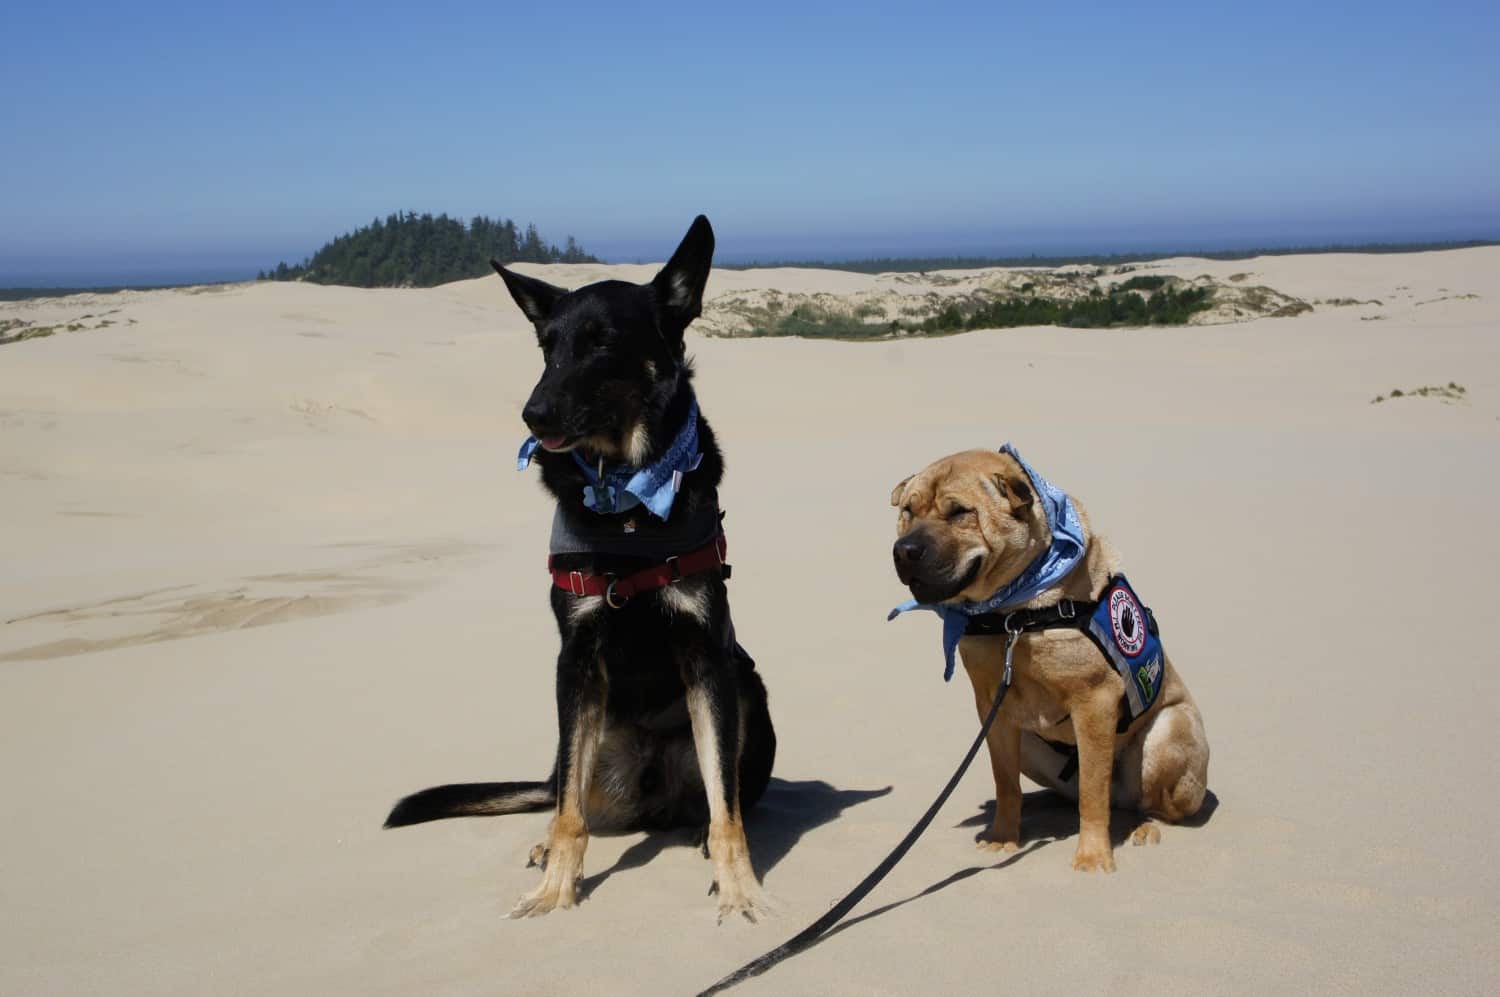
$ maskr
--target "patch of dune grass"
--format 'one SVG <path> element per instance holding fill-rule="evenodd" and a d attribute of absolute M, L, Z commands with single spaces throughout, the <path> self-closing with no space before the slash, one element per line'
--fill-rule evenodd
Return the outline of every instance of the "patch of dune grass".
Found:
<path fill-rule="evenodd" d="M 43 338 L 53 335 L 61 327 L 55 326 L 34 326 L 29 322 L 17 319 L 2 319 L 0 323 L 0 345 L 15 343 L 30 339 Z"/>
<path fill-rule="evenodd" d="M 1377 395 L 1370 404 L 1377 404 L 1401 398 L 1420 397 L 1434 397 L 1448 401 L 1460 401 L 1466 399 L 1467 391 L 1465 387 L 1450 381 L 1447 385 L 1432 385 L 1409 389 L 1393 389 L 1386 395 Z"/>
<path fill-rule="evenodd" d="M 810 338 L 855 339 L 881 339 L 913 334 L 940 335 L 974 330 L 1038 326 L 1062 326 L 1074 328 L 1101 328 L 1185 324 L 1191 316 L 1210 307 L 1212 294 L 1209 288 L 1161 289 L 1147 296 L 1117 288 L 1104 293 L 1098 291 L 1076 298 L 1060 298 L 1020 293 L 988 301 L 950 302 L 937 313 L 917 321 L 864 322 L 868 312 L 858 308 L 852 313 L 802 304 L 783 314 L 769 309 L 752 318 L 751 337 L 800 336 Z"/>
<path fill-rule="evenodd" d="M 90 326 L 78 321 L 52 325 L 35 325 L 25 320 L 17 319 L 0 319 L 0 346 L 34 339 L 46 338 L 60 332 L 72 332 L 108 328 L 116 323 L 111 319 L 101 318 L 96 325 Z"/>

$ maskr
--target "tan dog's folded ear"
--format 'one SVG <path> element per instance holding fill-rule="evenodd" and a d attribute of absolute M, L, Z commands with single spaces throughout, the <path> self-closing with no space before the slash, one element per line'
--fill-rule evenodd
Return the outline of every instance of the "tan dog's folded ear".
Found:
<path fill-rule="evenodd" d="M 890 504 L 894 507 L 899 506 L 906 487 L 914 475 L 909 475 L 898 483 L 894 488 L 890 497 Z"/>
<path fill-rule="evenodd" d="M 1003 474 L 997 474 L 991 479 L 1001 495 L 1008 500 L 1014 512 L 1020 512 L 1030 508 L 1034 498 L 1030 483 L 1022 476 L 1007 477 Z"/>

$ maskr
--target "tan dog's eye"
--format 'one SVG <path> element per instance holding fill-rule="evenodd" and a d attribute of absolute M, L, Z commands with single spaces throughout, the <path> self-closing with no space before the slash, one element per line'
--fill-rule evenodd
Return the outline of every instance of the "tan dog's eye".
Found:
<path fill-rule="evenodd" d="M 961 519 L 966 516 L 973 514 L 973 510 L 962 506 L 954 506 L 947 514 L 948 521 L 956 521 Z"/>

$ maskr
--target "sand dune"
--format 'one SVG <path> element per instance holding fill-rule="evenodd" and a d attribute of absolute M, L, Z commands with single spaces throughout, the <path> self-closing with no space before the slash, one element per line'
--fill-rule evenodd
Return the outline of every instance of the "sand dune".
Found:
<path fill-rule="evenodd" d="M 0 993 L 677 993 L 697 990 L 809 922 L 869 870 L 928 803 L 976 726 L 968 688 L 943 684 L 935 621 L 884 616 L 902 594 L 888 566 L 891 484 L 941 453 L 1013 440 L 1045 475 L 1077 493 L 1122 552 L 1208 722 L 1214 808 L 1197 827 L 1167 828 L 1157 848 L 1121 848 L 1114 877 L 1069 870 L 1076 814 L 1037 794 L 1027 800 L 1024 852 L 999 862 L 972 844 L 992 803 L 988 772 L 976 766 L 915 851 L 829 941 L 741 988 L 744 993 L 1495 991 L 1500 874 L 1493 862 L 1500 678 L 1487 626 L 1499 538 L 1491 512 L 1500 465 L 1500 249 L 1423 254 L 1162 261 L 1141 271 L 1266 286 L 1314 305 L 1304 316 L 1185 328 L 1101 331 L 1029 329 L 871 343 L 691 338 L 704 407 L 725 447 L 735 623 L 767 679 L 781 744 L 775 782 L 748 829 L 758 869 L 785 914 L 765 926 L 715 925 L 708 870 L 687 834 L 598 837 L 589 845 L 586 903 L 532 922 L 500 919 L 536 875 L 523 867 L 543 815 L 379 830 L 392 800 L 433 782 L 543 777 L 553 748 L 552 630 L 542 570 L 550 508 L 533 478 L 512 471 L 521 405 L 539 370 L 531 333 L 494 278 L 419 291 L 247 285 L 0 304 L 0 320 L 61 327 L 50 336 L 0 346 L 0 781 L 10 798 L 0 821 Z M 893 283 L 882 276 L 793 270 L 714 272 L 709 301 L 739 293 L 858 295 Z M 566 286 L 610 275 L 643 280 L 652 267 L 524 267 Z M 1410 389 L 1453 382 L 1461 397 L 1410 397 Z"/>

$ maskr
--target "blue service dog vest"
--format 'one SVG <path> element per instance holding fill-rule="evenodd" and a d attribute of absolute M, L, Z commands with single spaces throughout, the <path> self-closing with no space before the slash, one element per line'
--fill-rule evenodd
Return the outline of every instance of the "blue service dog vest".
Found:
<path fill-rule="evenodd" d="M 1150 609 L 1143 605 L 1123 574 L 1111 577 L 1097 602 L 1076 602 L 1067 598 L 1047 607 L 973 615 L 966 618 L 965 636 L 1001 636 L 1055 629 L 1079 629 L 1093 641 L 1124 682 L 1116 731 L 1122 732 L 1156 703 L 1164 681 L 1165 657 L 1157 623 Z"/>
<path fill-rule="evenodd" d="M 1132 722 L 1152 707 L 1161 692 L 1165 665 L 1163 648 L 1154 616 L 1139 600 L 1125 576 L 1115 575 L 1104 590 L 1084 629 L 1122 678 L 1125 686 L 1119 729 L 1124 730 Z"/>

